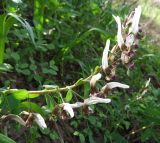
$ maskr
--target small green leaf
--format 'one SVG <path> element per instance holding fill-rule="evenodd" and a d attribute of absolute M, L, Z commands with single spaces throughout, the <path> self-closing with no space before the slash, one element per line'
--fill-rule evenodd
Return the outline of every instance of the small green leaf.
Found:
<path fill-rule="evenodd" d="M 75 83 L 78 87 L 78 85 L 82 84 L 83 80 L 83 78 L 81 78 Z"/>
<path fill-rule="evenodd" d="M 15 141 L 8 137 L 0 133 L 0 143 L 17 143 Z"/>
<path fill-rule="evenodd" d="M 27 95 L 29 95 L 27 90 L 23 89 L 20 90 L 14 91 L 11 92 L 11 93 L 14 97 L 15 98 L 18 100 L 23 100 L 28 98 L 29 96 Z"/>
<path fill-rule="evenodd" d="M 66 99 L 65 97 L 66 102 L 70 102 L 71 101 L 73 96 L 72 91 L 73 90 L 68 90 L 67 94 L 66 95 Z"/>

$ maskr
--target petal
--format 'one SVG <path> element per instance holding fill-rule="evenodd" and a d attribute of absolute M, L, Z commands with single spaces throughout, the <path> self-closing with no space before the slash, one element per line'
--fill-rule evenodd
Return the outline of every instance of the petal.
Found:
<path fill-rule="evenodd" d="M 135 8 L 135 11 L 134 15 L 132 19 L 132 24 L 129 30 L 129 33 L 134 33 L 135 35 L 138 31 L 139 30 L 138 27 L 141 14 L 141 10 L 142 12 L 141 7 L 142 6 L 137 6 L 139 7 Z"/>
<path fill-rule="evenodd" d="M 64 110 L 69 113 L 71 119 L 72 118 L 74 117 L 74 112 L 72 107 L 71 104 L 67 103 L 63 103 L 62 106 L 63 104 L 63 110 Z"/>
<path fill-rule="evenodd" d="M 11 114 L 7 115 L 5 117 L 5 115 L 0 118 L 3 120 L 13 120 L 24 126 L 26 126 L 26 124 L 24 120 L 20 117 L 18 115 Z"/>
<path fill-rule="evenodd" d="M 119 16 L 115 16 L 113 15 L 114 18 L 118 26 L 117 38 L 118 46 L 121 47 L 123 47 L 121 46 L 125 43 L 124 42 L 122 35 L 122 30 L 121 21 Z"/>
<path fill-rule="evenodd" d="M 47 126 L 45 122 L 43 117 L 39 114 L 37 113 L 33 113 L 34 117 L 34 120 L 40 128 L 44 129 L 48 127 Z"/>
<path fill-rule="evenodd" d="M 110 43 L 110 40 L 107 40 L 106 43 L 106 45 L 103 52 L 102 59 L 102 69 L 105 71 L 108 66 L 108 55 Z"/>
<path fill-rule="evenodd" d="M 111 99 L 106 99 L 92 96 L 92 97 L 89 98 L 84 100 L 84 102 L 86 105 L 90 105 L 100 103 L 110 103 L 111 101 Z"/>
<path fill-rule="evenodd" d="M 83 106 L 85 104 L 81 102 L 77 102 L 73 104 L 70 104 L 73 110 L 73 108 L 79 108 Z"/>
<path fill-rule="evenodd" d="M 94 87 L 96 83 L 102 76 L 99 72 L 98 74 L 92 76 L 92 77 L 90 81 L 91 88 L 92 87 Z"/>
<path fill-rule="evenodd" d="M 118 82 L 110 82 L 106 84 L 102 89 L 102 91 L 105 91 L 105 89 L 112 89 L 117 87 L 122 88 L 126 89 L 124 88 L 129 88 L 129 86 L 125 84 L 122 84 Z"/>

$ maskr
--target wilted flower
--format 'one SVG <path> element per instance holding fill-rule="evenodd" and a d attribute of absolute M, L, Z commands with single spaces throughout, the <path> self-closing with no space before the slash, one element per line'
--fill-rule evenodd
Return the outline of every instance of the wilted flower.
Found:
<path fill-rule="evenodd" d="M 34 121 L 35 122 L 36 122 L 38 126 L 42 129 L 48 128 L 47 127 L 47 126 L 45 122 L 43 117 L 39 114 L 37 113 L 33 113 Z"/>
<path fill-rule="evenodd" d="M 47 128 L 47 126 L 45 122 L 43 117 L 38 113 L 31 113 L 24 111 L 23 110 L 20 114 L 25 121 L 28 122 L 26 121 L 31 122 L 33 122 L 31 121 L 33 120 L 41 129 L 43 129 Z M 29 120 L 27 119 L 29 118 L 33 119 L 32 120 Z M 27 118 L 26 120 L 24 117 L 25 115 Z M 26 124 L 30 124 L 32 123 L 28 123 Z"/>
<path fill-rule="evenodd" d="M 4 121 L 11 120 L 13 120 L 24 126 L 28 127 L 32 124 L 33 120 L 41 129 L 47 128 L 47 126 L 43 118 L 40 114 L 36 113 L 31 113 L 24 111 L 23 110 L 20 114 L 20 116 L 12 114 L 11 114 L 4 116 L 3 116 L 0 118 Z"/>
<path fill-rule="evenodd" d="M 106 99 L 93 96 L 89 98 L 84 100 L 84 104 L 89 105 L 100 103 L 110 103 L 111 101 L 111 99 L 106 98 L 108 99 Z"/>
<path fill-rule="evenodd" d="M 74 116 L 74 112 L 72 107 L 71 104 L 67 103 L 62 103 L 61 106 L 62 106 L 62 110 L 67 112 L 70 116 L 70 118 L 73 118 Z"/>
<path fill-rule="evenodd" d="M 95 87 L 96 82 L 100 79 L 101 79 L 102 75 L 99 73 L 97 74 L 92 76 L 91 80 L 90 81 L 90 85 L 91 87 Z"/>
<path fill-rule="evenodd" d="M 129 29 L 129 33 L 132 33 L 137 34 L 139 30 L 139 27 L 138 27 L 141 14 L 141 6 L 137 6 L 139 7 L 135 8 L 135 12 L 132 19 L 132 24 L 130 28 Z"/>
<path fill-rule="evenodd" d="M 108 83 L 103 87 L 102 86 L 101 92 L 103 93 L 107 93 L 109 89 L 118 88 L 116 87 L 120 88 L 124 88 L 125 89 L 130 87 L 128 85 L 117 82 L 110 82 Z"/>
<path fill-rule="evenodd" d="M 106 43 L 106 45 L 103 52 L 102 59 L 102 69 L 105 71 L 108 67 L 108 55 L 110 44 L 110 40 L 107 40 Z"/>
<path fill-rule="evenodd" d="M 118 26 L 117 38 L 118 46 L 121 48 L 124 43 L 124 41 L 122 35 L 122 28 L 121 21 L 119 16 L 115 16 L 113 15 L 114 18 Z"/>

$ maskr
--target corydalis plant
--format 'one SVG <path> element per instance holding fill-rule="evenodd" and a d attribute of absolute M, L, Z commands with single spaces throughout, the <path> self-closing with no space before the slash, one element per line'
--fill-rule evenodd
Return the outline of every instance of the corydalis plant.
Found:
<path fill-rule="evenodd" d="M 124 23 L 122 23 L 119 16 L 113 16 L 117 24 L 118 29 L 117 36 L 117 42 L 113 48 L 110 48 L 110 40 L 106 40 L 106 45 L 103 52 L 102 57 L 102 63 L 101 67 L 94 71 L 94 73 L 88 77 L 87 78 L 78 80 L 77 82 L 72 85 L 60 88 L 56 86 L 49 86 L 49 89 L 48 86 L 44 90 L 36 91 L 29 91 L 25 90 L 26 95 L 29 99 L 29 96 L 27 95 L 38 94 L 59 93 L 70 90 L 87 82 L 90 82 L 90 93 L 88 98 L 81 102 L 72 103 L 66 103 L 61 96 L 62 102 L 63 103 L 56 105 L 51 113 L 51 119 L 57 117 L 55 118 L 59 117 L 63 119 L 73 118 L 75 115 L 75 109 L 78 108 L 83 108 L 84 113 L 88 113 L 90 109 L 90 105 L 95 104 L 104 103 L 108 103 L 112 102 L 108 95 L 112 95 L 112 90 L 116 88 L 120 88 L 125 89 L 129 88 L 129 85 L 128 85 L 114 81 L 115 76 L 119 76 L 116 73 L 117 65 L 121 64 L 125 65 L 129 70 L 133 65 L 134 64 L 133 60 L 134 56 L 137 49 L 136 49 L 138 42 L 138 40 L 142 37 L 141 33 L 141 29 L 139 27 L 139 23 L 141 12 L 141 8 L 139 5 L 126 19 Z M 8 116 L 4 116 L 3 119 L 15 120 L 16 121 L 25 126 L 29 124 L 30 126 L 33 122 L 37 123 L 38 126 L 43 129 L 47 127 L 42 116 L 39 114 L 35 113 L 21 112 L 23 113 L 18 116 L 18 115 L 9 114 Z M 101 84 L 101 88 L 97 88 L 96 83 L 104 79 L 105 79 L 106 82 L 102 86 Z M 8 90 L 6 92 L 2 91 L 3 94 L 7 92 Z M 9 93 L 12 91 L 14 90 L 9 90 Z"/>

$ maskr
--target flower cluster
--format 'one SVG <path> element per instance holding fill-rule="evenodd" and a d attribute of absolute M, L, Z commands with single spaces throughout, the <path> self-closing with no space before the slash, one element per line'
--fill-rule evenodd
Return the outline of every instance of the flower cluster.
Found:
<path fill-rule="evenodd" d="M 118 26 L 117 37 L 117 44 L 110 50 L 109 51 L 110 44 L 110 40 L 106 40 L 106 45 L 103 52 L 102 59 L 102 71 L 92 76 L 90 80 L 90 85 L 91 89 L 89 98 L 84 100 L 84 102 L 78 102 L 74 104 L 64 103 L 63 103 L 56 108 L 55 109 L 52 113 L 52 116 L 56 116 L 61 115 L 62 119 L 66 119 L 67 117 L 71 118 L 74 117 L 74 108 L 78 108 L 80 107 L 85 108 L 85 112 L 90 110 L 89 105 L 93 104 L 102 103 L 110 103 L 111 99 L 107 98 L 103 98 L 101 97 L 106 97 L 109 93 L 110 90 L 114 88 L 121 88 L 125 89 L 130 87 L 128 85 L 117 82 L 110 82 L 106 83 L 99 91 L 96 87 L 96 82 L 100 80 L 105 73 L 106 79 L 108 81 L 113 80 L 115 76 L 116 72 L 116 68 L 118 64 L 122 63 L 124 65 L 128 68 L 131 68 L 134 64 L 132 60 L 135 54 L 138 42 L 138 39 L 142 38 L 141 37 L 141 30 L 139 27 L 139 23 L 141 12 L 141 8 L 139 5 L 126 19 L 124 24 L 122 25 L 121 21 L 119 16 L 113 16 Z M 118 55 L 119 53 L 120 57 L 119 59 Z"/>

